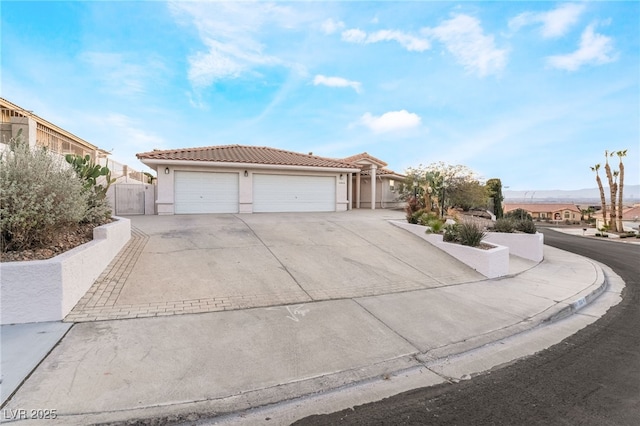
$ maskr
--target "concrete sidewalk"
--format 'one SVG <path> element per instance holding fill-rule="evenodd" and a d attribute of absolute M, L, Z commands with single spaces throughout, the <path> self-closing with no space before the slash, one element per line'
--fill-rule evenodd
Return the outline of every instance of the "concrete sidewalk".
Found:
<path fill-rule="evenodd" d="M 12 421 L 5 415 L 16 410 L 45 409 L 56 410 L 57 421 L 66 424 L 85 424 L 151 417 L 195 418 L 204 413 L 226 413 L 261 406 L 417 369 L 421 372 L 419 386 L 426 386 L 451 380 L 454 369 L 460 378 L 469 373 L 455 368 L 451 361 L 459 355 L 570 315 L 586 305 L 607 289 L 607 281 L 600 265 L 585 258 L 545 246 L 545 261 L 517 275 L 501 279 L 471 282 L 378 295 L 231 311 L 80 323 L 75 325 L 23 385 L 3 409 L 4 421 Z M 613 291 L 619 296 L 621 288 L 619 284 Z"/>

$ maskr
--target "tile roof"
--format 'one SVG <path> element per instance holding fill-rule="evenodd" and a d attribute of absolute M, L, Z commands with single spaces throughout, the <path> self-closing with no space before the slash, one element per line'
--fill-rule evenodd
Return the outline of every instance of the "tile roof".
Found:
<path fill-rule="evenodd" d="M 640 218 L 640 206 L 634 206 L 632 207 L 627 209 L 623 209 L 623 220 L 639 220 Z"/>
<path fill-rule="evenodd" d="M 514 204 L 508 203 L 503 205 L 503 209 L 505 213 L 519 208 L 523 209 L 529 212 L 538 212 L 542 213 L 553 212 L 564 210 L 568 210 L 573 211 L 580 213 L 580 211 L 575 204 L 554 204 L 532 203 L 528 203 Z"/>
<path fill-rule="evenodd" d="M 378 164 L 384 167 L 388 165 L 387 163 L 377 158 L 372 156 L 366 152 L 362 152 L 364 153 L 357 154 L 346 158 L 341 159 L 344 161 L 351 163 L 354 163 L 364 159 L 365 160 L 369 160 L 374 163 Z"/>
<path fill-rule="evenodd" d="M 383 168 L 376 170 L 376 174 L 377 176 L 384 175 L 393 175 L 397 177 L 405 178 L 406 176 L 397 173 L 391 170 Z M 360 174 L 362 176 L 370 176 L 371 174 L 370 169 L 365 169 L 367 170 L 362 170 Z"/>
<path fill-rule="evenodd" d="M 215 146 L 166 150 L 157 150 L 136 154 L 137 158 L 141 160 L 165 160 L 169 161 L 182 160 L 205 162 L 220 162 L 253 164 L 299 166 L 340 168 L 360 168 L 356 165 L 346 160 L 332 159 L 266 147 L 235 145 L 224 145 L 222 146 Z"/>

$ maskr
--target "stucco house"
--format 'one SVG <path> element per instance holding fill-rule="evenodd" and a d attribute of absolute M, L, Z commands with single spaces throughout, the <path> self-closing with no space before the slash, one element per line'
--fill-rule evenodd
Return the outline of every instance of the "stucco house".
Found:
<path fill-rule="evenodd" d="M 335 159 L 265 147 L 234 145 L 215 146 L 152 151 L 136 154 L 140 161 L 157 172 L 157 192 L 156 209 L 158 214 L 243 213 L 274 212 L 337 212 L 365 206 L 371 208 L 390 206 L 395 199 L 392 189 L 395 180 L 403 177 L 385 168 L 385 163 L 365 153 L 345 159 Z"/>
<path fill-rule="evenodd" d="M 573 221 L 579 221 L 581 218 L 581 211 L 575 204 L 560 204 L 524 203 L 522 204 L 505 204 L 503 207 L 504 214 L 517 209 L 522 209 L 528 212 L 534 220 L 539 220 L 562 221 L 568 220 Z"/>

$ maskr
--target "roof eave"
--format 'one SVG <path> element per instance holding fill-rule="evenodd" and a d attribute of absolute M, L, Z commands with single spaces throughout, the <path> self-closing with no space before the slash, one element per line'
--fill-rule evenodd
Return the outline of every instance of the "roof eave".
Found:
<path fill-rule="evenodd" d="M 240 168 L 251 169 L 276 170 L 307 171 L 319 171 L 343 173 L 352 173 L 359 172 L 359 168 L 351 168 L 347 166 L 341 167 L 315 166 L 289 165 L 264 164 L 254 163 L 230 162 L 203 161 L 183 160 L 147 159 L 139 159 L 142 163 L 157 171 L 157 166 L 178 166 L 232 168 L 236 169 Z"/>

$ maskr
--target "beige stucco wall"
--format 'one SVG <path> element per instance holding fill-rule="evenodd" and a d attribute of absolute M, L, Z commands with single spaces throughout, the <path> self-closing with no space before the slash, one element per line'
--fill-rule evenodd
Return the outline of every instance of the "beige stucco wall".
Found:
<path fill-rule="evenodd" d="M 293 170 L 281 170 L 265 168 L 237 168 L 193 166 L 179 165 L 181 166 L 158 166 L 157 171 L 158 178 L 157 185 L 157 199 L 156 203 L 158 215 L 170 215 L 175 214 L 174 207 L 175 194 L 174 190 L 175 186 L 174 179 L 176 171 L 189 171 L 231 173 L 239 173 L 239 213 L 253 213 L 253 174 L 295 175 L 300 176 L 328 176 L 335 177 L 336 185 L 336 211 L 346 211 L 348 207 L 347 188 L 347 173 Z M 164 173 L 167 167 L 169 168 L 169 174 Z M 246 169 L 248 176 L 243 176 Z"/>
<path fill-rule="evenodd" d="M 376 208 L 394 208 L 403 206 L 404 202 L 397 200 L 398 195 L 395 192 L 391 191 L 390 184 L 390 179 L 378 176 L 376 183 Z M 365 177 L 361 177 L 360 186 L 360 208 L 371 208 L 371 179 L 370 175 Z M 356 184 L 354 178 L 353 189 L 353 194 L 354 206 L 355 208 L 356 194 Z M 399 185 L 400 181 L 396 180 L 395 181 L 396 188 Z"/>

